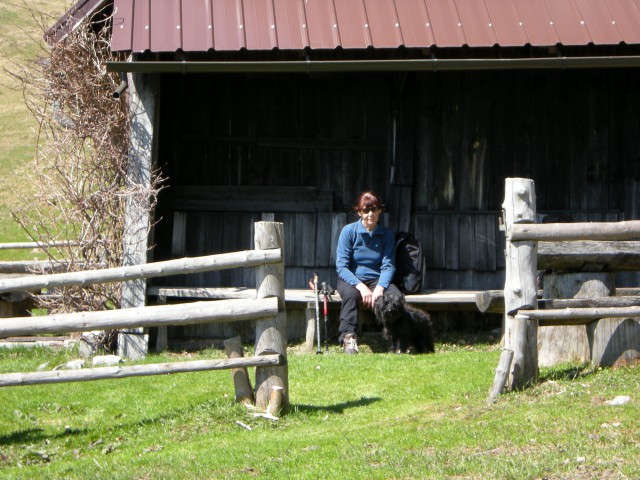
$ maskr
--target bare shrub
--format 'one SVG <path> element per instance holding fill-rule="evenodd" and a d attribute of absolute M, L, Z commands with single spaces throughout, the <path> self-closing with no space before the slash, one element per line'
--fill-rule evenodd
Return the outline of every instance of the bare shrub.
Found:
<path fill-rule="evenodd" d="M 129 147 L 129 117 L 125 96 L 115 101 L 112 94 L 120 82 L 119 75 L 106 71 L 106 61 L 110 60 L 111 18 L 104 15 L 85 21 L 18 74 L 23 84 L 26 102 L 38 124 L 35 166 L 32 173 L 37 190 L 34 198 L 24 198 L 22 210 L 14 212 L 14 217 L 33 240 L 42 244 L 47 255 L 58 271 L 74 271 L 121 266 L 123 259 L 124 217 L 126 200 L 134 199 L 147 210 L 136 212 L 144 216 L 154 207 L 160 183 L 158 174 L 154 174 L 150 186 L 127 179 L 127 166 Z M 41 306 L 55 312 L 98 310 L 120 307 L 120 283 L 107 283 L 83 287 L 65 287 L 40 299 Z M 68 246 L 48 248 L 48 244 L 63 240 L 71 241 Z"/>

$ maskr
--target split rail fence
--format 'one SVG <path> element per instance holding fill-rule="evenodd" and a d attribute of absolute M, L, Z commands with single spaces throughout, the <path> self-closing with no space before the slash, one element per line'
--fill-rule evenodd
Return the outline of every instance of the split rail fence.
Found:
<path fill-rule="evenodd" d="M 585 337 L 594 363 L 601 362 L 604 350 L 614 357 L 630 353 L 637 360 L 640 350 L 640 326 L 636 319 L 640 314 L 640 299 L 637 295 L 627 296 L 615 296 L 615 271 L 628 270 L 640 270 L 640 242 L 630 240 L 640 238 L 640 221 L 567 223 L 536 223 L 536 203 L 534 181 L 522 178 L 506 178 L 504 207 L 506 273 L 504 292 L 504 349 L 489 398 L 492 402 L 505 389 L 519 389 L 536 382 L 539 374 L 539 353 L 544 347 L 538 340 L 540 327 L 586 326 Z M 563 298 L 550 298 L 538 299 L 538 273 L 545 269 L 558 269 L 565 273 L 544 276 L 545 294 L 551 281 L 555 282 L 556 291 L 564 292 Z M 598 328 L 598 322 L 620 319 L 612 328 Z M 555 348 L 563 349 L 560 342 Z M 539 255 L 544 250 L 544 259 Z"/>
<path fill-rule="evenodd" d="M 254 357 L 242 358 L 242 345 L 238 342 L 230 341 L 226 343 L 229 359 L 166 363 L 146 365 L 105 367 L 77 370 L 0 374 L 0 386 L 10 386 L 109 379 L 211 370 L 232 369 L 237 400 L 256 402 L 256 406 L 272 413 L 288 410 L 288 374 L 286 358 L 286 311 L 284 305 L 284 264 L 283 247 L 284 231 L 282 223 L 270 222 L 257 222 L 254 226 L 255 250 L 181 259 L 116 268 L 41 275 L 30 275 L 0 279 L 0 294 L 12 292 L 37 291 L 48 288 L 109 282 L 123 282 L 140 279 L 236 268 L 256 267 L 256 298 L 205 301 L 124 309 L 24 317 L 4 318 L 0 319 L 0 338 L 48 333 L 62 333 L 140 327 L 156 327 L 213 322 L 228 322 L 255 320 L 256 336 Z M 251 389 L 246 367 L 255 367 L 255 391 Z"/>

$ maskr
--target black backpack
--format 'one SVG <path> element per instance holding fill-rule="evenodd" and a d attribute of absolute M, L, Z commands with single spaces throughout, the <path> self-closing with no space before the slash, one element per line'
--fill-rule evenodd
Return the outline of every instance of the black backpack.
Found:
<path fill-rule="evenodd" d="M 395 263 L 396 271 L 394 277 L 393 282 L 404 294 L 413 294 L 420 293 L 422 289 L 422 279 L 425 266 L 421 245 L 415 236 L 408 232 L 396 232 L 396 250 Z"/>

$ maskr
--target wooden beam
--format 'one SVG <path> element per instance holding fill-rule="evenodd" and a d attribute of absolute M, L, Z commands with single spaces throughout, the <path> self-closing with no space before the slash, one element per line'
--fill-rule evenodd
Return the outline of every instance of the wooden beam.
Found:
<path fill-rule="evenodd" d="M 584 325 L 603 318 L 631 318 L 640 317 L 640 306 L 630 306 L 628 307 L 588 308 L 573 308 L 557 309 L 535 310 L 521 310 L 517 313 L 527 317 L 531 320 L 537 320 L 540 326 L 557 325 Z"/>
<path fill-rule="evenodd" d="M 70 285 L 89 285 L 95 283 L 113 282 L 156 277 L 212 271 L 234 268 L 252 267 L 281 261 L 281 249 L 271 250 L 252 250 L 159 262 L 106 269 L 93 270 L 45 275 L 33 275 L 9 279 L 0 279 L 0 293 L 9 291 L 22 290 L 32 291 L 40 289 Z"/>
<path fill-rule="evenodd" d="M 571 308 L 604 308 L 619 307 L 617 308 L 636 306 L 640 306 L 640 296 L 611 296 L 607 297 L 585 298 L 555 299 L 540 299 L 538 302 L 538 308 L 543 310 Z"/>
<path fill-rule="evenodd" d="M 254 357 L 207 360 L 126 366 L 116 366 L 74 370 L 58 370 L 54 371 L 0 374 L 0 387 L 70 382 L 93 381 L 107 379 L 117 379 L 141 376 L 147 376 L 240 368 L 281 365 L 283 361 L 282 356 L 277 354 Z"/>
<path fill-rule="evenodd" d="M 537 268 L 541 270 L 586 271 L 596 272 L 607 271 L 640 271 L 640 242 L 636 241 L 577 241 L 573 242 L 538 242 Z"/>
<path fill-rule="evenodd" d="M 187 211 L 193 210 L 204 211 L 283 212 L 333 212 L 333 197 L 331 190 L 324 190 L 312 187 L 280 187 L 273 189 L 258 187 L 235 186 L 231 187 L 221 186 L 208 186 L 189 185 L 172 187 L 168 192 L 170 196 L 173 209 Z"/>
<path fill-rule="evenodd" d="M 276 298 L 210 301 L 195 302 L 184 304 L 163 305 L 114 310 L 83 312 L 42 316 L 3 318 L 0 322 L 0 338 L 14 336 L 50 333 L 59 333 L 128 328 L 220 322 L 231 322 L 271 317 L 278 314 L 278 302 Z"/>
<path fill-rule="evenodd" d="M 593 241 L 628 240 L 640 237 L 640 220 L 631 220 L 633 221 L 611 222 L 556 223 L 539 224 L 535 223 L 514 223 L 507 233 L 507 239 L 512 242 L 531 241 L 552 241 L 550 242 L 589 240 Z"/>

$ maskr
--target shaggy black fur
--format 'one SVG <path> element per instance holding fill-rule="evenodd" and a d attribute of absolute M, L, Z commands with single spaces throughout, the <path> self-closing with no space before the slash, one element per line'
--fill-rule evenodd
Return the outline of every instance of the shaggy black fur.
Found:
<path fill-rule="evenodd" d="M 403 297 L 396 294 L 387 292 L 377 299 L 374 306 L 375 319 L 384 327 L 383 332 L 385 337 L 390 343 L 390 351 L 398 353 L 425 353 L 434 352 L 434 346 L 431 317 L 428 313 L 413 307 L 405 303 Z"/>

